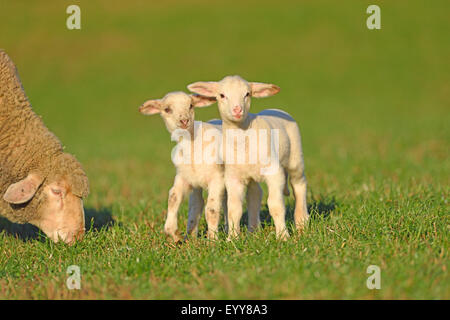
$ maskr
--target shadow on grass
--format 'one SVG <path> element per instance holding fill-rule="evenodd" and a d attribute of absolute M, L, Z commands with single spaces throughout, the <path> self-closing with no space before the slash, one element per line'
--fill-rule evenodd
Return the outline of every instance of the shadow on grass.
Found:
<path fill-rule="evenodd" d="M 13 223 L 6 219 L 7 218 L 0 217 L 0 233 L 5 232 L 6 235 L 15 237 L 25 242 L 34 240 L 45 241 L 45 237 L 43 233 L 36 227 L 30 224 L 21 224 Z M 85 224 L 86 232 L 92 231 L 96 232 L 102 229 L 107 229 L 116 224 L 112 217 L 111 210 L 106 208 L 103 208 L 99 210 L 91 208 L 87 208 L 85 211 Z"/>
<path fill-rule="evenodd" d="M 93 208 L 85 209 L 85 225 L 86 231 L 94 231 L 96 232 L 102 229 L 106 230 L 116 224 L 115 220 L 112 217 L 111 209 L 107 208 L 102 208 L 98 210 Z"/>
<path fill-rule="evenodd" d="M 13 223 L 6 219 L 7 218 L 0 217 L 0 233 L 3 232 L 7 235 L 20 239 L 24 241 L 28 241 L 35 240 L 40 238 L 40 233 L 38 228 L 30 224 L 21 224 Z"/>
<path fill-rule="evenodd" d="M 332 197 L 321 196 L 317 199 L 314 199 L 314 197 L 312 202 L 308 204 L 308 211 L 310 215 L 311 219 L 326 218 L 328 218 L 331 213 L 335 210 L 338 205 L 338 204 L 334 196 Z"/>
<path fill-rule="evenodd" d="M 334 196 L 333 197 L 323 196 L 322 195 L 317 198 L 313 196 L 312 201 L 309 201 L 307 205 L 309 214 L 311 220 L 321 219 L 325 219 L 329 217 L 331 213 L 335 210 L 338 204 Z M 294 223 L 295 201 L 291 197 L 286 205 L 286 224 Z M 271 225 L 272 221 L 267 204 L 265 204 L 261 209 L 260 214 L 261 224 L 264 229 L 264 225 Z M 246 226 L 248 219 L 248 212 L 246 211 L 241 222 L 241 226 Z"/>

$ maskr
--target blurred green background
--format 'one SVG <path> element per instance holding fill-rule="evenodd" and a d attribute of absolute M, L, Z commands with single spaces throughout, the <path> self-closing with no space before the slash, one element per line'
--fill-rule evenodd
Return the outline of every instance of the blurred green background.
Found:
<path fill-rule="evenodd" d="M 285 109 L 297 120 L 301 129 L 311 204 L 334 201 L 333 210 L 339 213 L 322 225 L 346 223 L 365 217 L 360 222 L 365 227 L 378 212 L 385 212 L 376 225 L 386 226 L 417 209 L 413 226 L 437 246 L 423 256 L 424 263 L 448 247 L 448 226 L 449 162 L 450 50 L 448 14 L 450 7 L 448 1 L 311 1 L 164 1 L 48 1 L 0 0 L 0 45 L 14 60 L 34 109 L 63 143 L 83 164 L 90 178 L 91 192 L 85 207 L 100 210 L 113 207 L 113 218 L 127 226 L 144 222 L 156 223 L 155 232 L 162 233 L 163 211 L 175 171 L 170 161 L 170 153 L 173 145 L 160 117 L 144 117 L 138 113 L 138 106 L 147 99 L 161 97 L 170 91 L 185 90 L 188 83 L 201 80 L 219 80 L 229 74 L 238 74 L 250 81 L 275 83 L 281 87 L 279 95 L 263 100 L 252 99 L 252 111 L 257 112 L 269 107 Z M 431 270 L 441 270 L 435 279 L 425 272 L 422 278 L 442 284 L 429 291 L 415 287 L 415 281 L 403 291 L 385 291 L 381 298 L 418 298 L 449 297 L 448 259 L 446 252 Z M 343 294 L 318 288 L 303 296 L 289 291 L 275 295 L 253 295 L 237 290 L 239 297 L 267 298 L 368 297 L 356 289 Z M 378 4 L 381 8 L 381 30 L 369 30 L 366 26 L 368 4 Z M 81 7 L 81 30 L 68 30 L 66 9 L 72 3 Z M 206 120 L 219 117 L 216 106 L 196 111 L 197 120 Z M 34 253 L 23 243 L 6 237 L 31 257 Z M 234 297 L 212 293 L 204 288 L 200 298 Z M 19 285 L 5 272 L 4 288 Z M 424 229 L 418 225 L 426 212 L 430 220 Z M 180 214 L 182 231 L 186 212 L 186 204 Z M 442 231 L 428 237 L 427 228 L 434 228 Z M 3 263 L 14 269 L 14 260 L 8 260 Z M 41 273 L 51 278 L 54 274 L 48 270 Z M 357 231 L 346 230 L 357 240 Z M 118 273 L 114 281 L 119 284 L 123 281 Z M 373 236 L 377 237 L 381 231 L 375 227 Z M 30 293 L 16 296 L 37 297 Z M 390 207 L 386 199 L 398 205 Z M 43 292 L 40 298 L 50 297 Z"/>

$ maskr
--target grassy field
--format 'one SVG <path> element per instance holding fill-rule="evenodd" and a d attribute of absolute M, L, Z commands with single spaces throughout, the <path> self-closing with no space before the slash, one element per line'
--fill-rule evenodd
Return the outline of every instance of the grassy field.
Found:
<path fill-rule="evenodd" d="M 30 226 L 15 225 L 0 217 L 0 299 L 444 299 L 450 299 L 449 246 L 450 49 L 447 1 L 435 1 L 433 6 L 424 1 L 374 1 L 381 6 L 381 30 L 366 29 L 368 1 L 230 1 L 214 4 L 209 1 L 163 1 L 74 1 L 40 2 L 0 0 L 0 44 L 16 62 L 26 91 L 36 112 L 83 164 L 90 178 L 91 192 L 85 203 L 90 229 L 83 241 L 75 245 L 53 244 Z M 263 227 L 254 234 L 243 233 L 237 241 L 227 242 L 223 233 L 219 241 L 211 243 L 204 237 L 205 221 L 201 223 L 201 237 L 177 247 L 162 234 L 168 194 L 175 172 L 169 156 L 173 145 L 160 117 L 142 117 L 136 108 L 146 99 L 162 97 L 168 91 L 183 90 L 187 84 L 199 80 L 218 80 L 229 74 L 239 74 L 248 80 L 277 83 L 283 90 L 275 97 L 251 103 L 254 113 L 269 107 L 282 108 L 294 116 L 301 128 L 308 182 L 308 204 L 312 218 L 305 233 L 282 243 L 275 241 L 273 225 L 263 199 Z M 75 2 L 81 7 L 82 30 L 66 29 L 66 7 Z M 66 289 L 67 269 L 71 265 L 81 266 L 81 290 Z M 368 265 L 381 267 L 381 290 L 369 290 L 366 285 Z M 206 120 L 219 117 L 216 105 L 196 112 L 197 119 Z M 182 232 L 186 229 L 187 203 L 183 205 L 179 215 Z M 289 223 L 291 229 L 293 198 L 289 199 Z"/>

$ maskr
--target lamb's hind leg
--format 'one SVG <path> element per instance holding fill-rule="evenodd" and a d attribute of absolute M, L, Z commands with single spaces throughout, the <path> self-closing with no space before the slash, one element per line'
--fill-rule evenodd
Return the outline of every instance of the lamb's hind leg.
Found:
<path fill-rule="evenodd" d="M 294 219 L 296 228 L 300 233 L 304 229 L 309 219 L 309 216 L 307 208 L 307 183 L 306 178 L 303 173 L 299 174 L 298 171 L 290 173 L 290 178 L 291 184 L 295 198 L 295 204 Z"/>
<path fill-rule="evenodd" d="M 228 212 L 227 201 L 228 197 L 227 196 L 227 192 L 225 188 L 224 193 L 224 194 L 222 202 L 222 208 L 224 219 L 224 225 L 225 231 L 228 235 Z"/>
<path fill-rule="evenodd" d="M 285 184 L 284 188 L 283 193 L 285 196 L 289 196 L 290 194 L 288 186 L 288 174 L 287 170 L 284 170 L 285 176 Z"/>
<path fill-rule="evenodd" d="M 204 207 L 204 202 L 201 188 L 195 188 L 192 192 L 189 199 L 189 210 L 188 217 L 187 232 L 186 237 L 190 235 L 197 236 L 198 230 L 199 221 Z"/>
<path fill-rule="evenodd" d="M 260 225 L 260 213 L 262 197 L 263 192 L 259 184 L 253 180 L 249 182 L 247 189 L 247 196 L 246 196 L 248 211 L 248 228 L 250 232 L 255 231 Z"/>

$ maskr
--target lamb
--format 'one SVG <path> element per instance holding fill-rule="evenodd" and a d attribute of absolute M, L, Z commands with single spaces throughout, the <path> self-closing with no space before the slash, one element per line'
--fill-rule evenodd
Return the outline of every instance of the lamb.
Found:
<path fill-rule="evenodd" d="M 268 202 L 269 211 L 274 221 L 277 237 L 285 240 L 289 236 L 285 221 L 285 207 L 283 195 L 288 195 L 289 190 L 286 184 L 289 175 L 292 189 L 296 200 L 294 218 L 297 231 L 303 230 L 309 218 L 306 202 L 306 190 L 307 184 L 304 172 L 304 165 L 300 134 L 298 126 L 294 119 L 284 111 L 273 109 L 266 110 L 256 114 L 249 113 L 251 97 L 259 98 L 273 95 L 281 91 L 278 86 L 271 84 L 248 82 L 239 76 L 228 76 L 218 82 L 196 82 L 187 86 L 190 91 L 206 97 L 213 97 L 217 99 L 219 111 L 223 122 L 223 132 L 224 146 L 228 149 L 224 150 L 225 176 L 225 183 L 228 196 L 228 208 L 229 240 L 239 234 L 239 223 L 242 216 L 242 200 L 245 186 L 259 182 L 265 182 L 268 187 Z M 241 162 L 235 160 L 235 155 L 241 146 L 245 147 L 245 161 Z M 249 159 L 257 152 L 249 152 L 250 146 L 258 146 L 260 158 L 255 161 Z M 242 138 L 240 144 L 234 144 L 234 137 Z M 269 156 L 271 160 L 270 165 L 265 161 Z M 247 139 L 255 138 L 252 144 Z"/>
<path fill-rule="evenodd" d="M 0 214 L 15 223 L 30 223 L 38 227 L 51 239 L 56 242 L 60 240 L 70 244 L 83 237 L 85 230 L 84 212 L 82 199 L 88 195 L 89 189 L 87 177 L 80 163 L 71 155 L 63 152 L 63 148 L 57 137 L 47 129 L 41 119 L 33 111 L 30 103 L 24 91 L 14 63 L 4 51 L 0 49 L 0 191 L 1 195 L 0 204 Z"/>
<path fill-rule="evenodd" d="M 178 230 L 177 217 L 179 207 L 184 197 L 190 192 L 187 235 L 197 235 L 199 219 L 204 206 L 202 194 L 203 189 L 208 190 L 208 196 L 206 204 L 205 213 L 208 228 L 207 235 L 208 239 L 217 239 L 218 227 L 225 189 L 224 178 L 224 167 L 220 157 L 220 148 L 217 144 L 221 142 L 221 121 L 200 122 L 194 120 L 194 108 L 207 106 L 215 103 L 215 99 L 196 95 L 189 95 L 183 92 L 172 92 L 165 95 L 162 99 L 150 100 L 146 101 L 139 109 L 142 114 L 147 115 L 160 114 L 173 141 L 177 141 L 177 145 L 172 154 L 172 159 L 176 167 L 176 174 L 173 186 L 169 192 L 167 217 L 164 228 L 165 233 L 170 236 L 176 243 L 182 239 Z M 247 197 L 249 205 L 249 228 L 252 232 L 259 224 L 259 215 L 262 192 L 260 186 L 256 185 L 248 193 Z"/>

